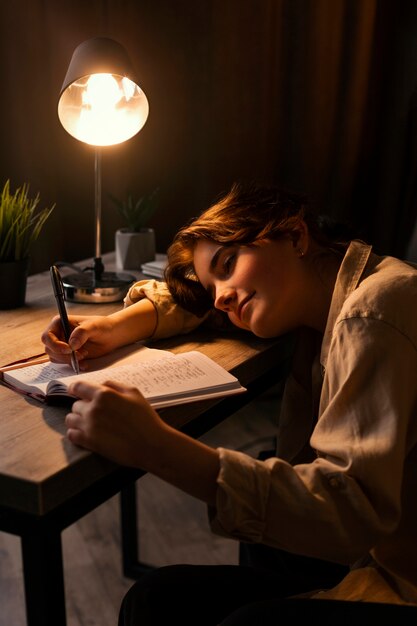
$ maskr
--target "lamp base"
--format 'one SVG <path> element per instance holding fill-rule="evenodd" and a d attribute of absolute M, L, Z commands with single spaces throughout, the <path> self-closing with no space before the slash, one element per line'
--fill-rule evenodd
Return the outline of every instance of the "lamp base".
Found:
<path fill-rule="evenodd" d="M 137 280 L 135 276 L 126 273 L 104 272 L 101 274 L 100 279 L 96 279 L 93 272 L 80 272 L 61 277 L 62 279 L 66 300 L 74 302 L 95 303 L 106 303 L 120 301 L 125 297 L 130 286 Z"/>

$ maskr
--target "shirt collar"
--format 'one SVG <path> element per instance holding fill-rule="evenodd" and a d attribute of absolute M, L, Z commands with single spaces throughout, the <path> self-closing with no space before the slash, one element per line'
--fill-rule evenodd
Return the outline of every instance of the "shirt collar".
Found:
<path fill-rule="evenodd" d="M 326 367 L 328 353 L 336 320 L 347 297 L 357 288 L 366 265 L 370 256 L 372 247 L 360 241 L 353 240 L 350 244 L 343 259 L 338 273 L 336 279 L 332 297 L 321 349 L 320 361 L 323 368 Z"/>

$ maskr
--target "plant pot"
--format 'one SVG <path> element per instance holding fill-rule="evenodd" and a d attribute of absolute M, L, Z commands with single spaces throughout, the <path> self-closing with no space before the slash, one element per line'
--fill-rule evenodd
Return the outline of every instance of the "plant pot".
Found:
<path fill-rule="evenodd" d="M 144 228 L 137 232 L 131 232 L 126 229 L 120 229 L 116 231 L 115 245 L 116 255 L 116 264 L 119 269 L 123 269 L 140 270 L 142 264 L 155 259 L 155 233 L 153 228 Z"/>
<path fill-rule="evenodd" d="M 0 261 L 0 310 L 17 308 L 25 305 L 26 290 L 29 262 L 29 257 L 21 260 L 6 262 Z"/>

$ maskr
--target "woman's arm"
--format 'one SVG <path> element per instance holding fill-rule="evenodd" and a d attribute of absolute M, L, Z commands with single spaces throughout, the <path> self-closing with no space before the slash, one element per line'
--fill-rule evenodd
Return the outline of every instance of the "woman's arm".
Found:
<path fill-rule="evenodd" d="M 117 348 L 140 340 L 149 338 L 154 333 L 157 323 L 157 313 L 154 306 L 150 300 L 145 298 L 127 308 L 107 316 L 69 316 L 69 320 L 72 331 L 68 344 L 66 343 L 59 317 L 55 316 L 42 334 L 42 340 L 45 346 L 45 351 L 53 362 L 69 362 L 71 350 L 75 350 L 82 370 L 84 360 L 101 356 L 108 353 Z"/>
<path fill-rule="evenodd" d="M 143 280 L 135 284 L 130 290 L 125 300 L 125 308 L 108 316 L 69 316 L 72 332 L 69 343 L 66 343 L 59 318 L 55 317 L 42 334 L 42 340 L 45 345 L 45 351 L 53 362 L 70 362 L 71 350 L 76 350 L 81 369 L 87 369 L 87 359 L 104 355 L 121 346 L 152 337 L 158 339 L 189 332 L 200 325 L 206 318 L 198 318 L 175 304 L 165 283 L 152 280 Z"/>
<path fill-rule="evenodd" d="M 351 563 L 357 560 L 397 526 L 401 515 L 406 454 L 417 442 L 417 430 L 415 425 L 417 353 L 413 342 L 391 325 L 377 319 L 352 317 L 337 324 L 328 356 L 321 399 L 321 414 L 310 441 L 317 454 L 314 462 L 292 465 L 277 457 L 261 462 L 235 451 L 219 449 L 221 468 L 218 480 L 218 505 L 212 521 L 212 529 L 243 540 L 256 540 L 274 547 L 323 559 Z M 293 414 L 293 428 L 297 429 L 297 414 Z"/>
<path fill-rule="evenodd" d="M 189 437 L 166 424 L 137 389 L 129 388 L 114 382 L 109 382 L 102 386 L 93 385 L 80 381 L 70 386 L 70 392 L 79 398 L 66 418 L 67 436 L 74 443 L 103 455 L 120 464 L 141 468 L 176 486 L 191 495 L 214 506 L 217 487 L 216 481 L 219 470 L 219 457 L 217 451 Z"/>

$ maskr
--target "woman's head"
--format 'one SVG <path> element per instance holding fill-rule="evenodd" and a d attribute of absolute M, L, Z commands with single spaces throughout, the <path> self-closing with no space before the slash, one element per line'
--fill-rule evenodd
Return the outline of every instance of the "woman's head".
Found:
<path fill-rule="evenodd" d="M 186 309 L 201 316 L 214 306 L 213 297 L 201 283 L 197 275 L 194 260 L 194 254 L 199 242 L 209 242 L 222 247 L 247 247 L 256 246 L 266 240 L 289 239 L 296 245 L 301 226 L 307 229 L 310 237 L 315 243 L 324 248 L 340 251 L 341 246 L 331 241 L 321 230 L 317 219 L 306 203 L 302 196 L 273 187 L 261 187 L 254 184 L 245 185 L 235 184 L 227 194 L 188 225 L 179 231 L 168 251 L 168 267 L 166 273 L 166 279 L 170 290 L 176 302 Z"/>

